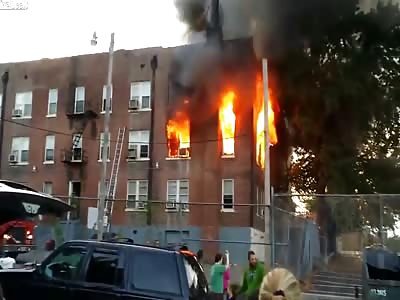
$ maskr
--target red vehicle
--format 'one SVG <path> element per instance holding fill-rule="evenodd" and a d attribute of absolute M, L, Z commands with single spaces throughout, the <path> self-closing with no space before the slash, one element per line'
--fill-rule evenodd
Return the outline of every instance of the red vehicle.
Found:
<path fill-rule="evenodd" d="M 0 225 L 0 240 L 1 250 L 3 253 L 3 255 L 15 258 L 21 253 L 25 253 L 30 251 L 35 247 L 34 243 L 33 232 L 36 225 L 33 221 L 27 220 L 13 220 L 15 221 L 10 221 L 4 224 Z"/>

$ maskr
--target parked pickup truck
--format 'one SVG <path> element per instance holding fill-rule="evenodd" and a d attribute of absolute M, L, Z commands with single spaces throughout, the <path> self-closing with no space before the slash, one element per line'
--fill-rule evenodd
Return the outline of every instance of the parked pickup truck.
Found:
<path fill-rule="evenodd" d="M 15 300 L 27 299 L 60 300 L 80 300 L 147 299 L 166 299 L 170 300 L 189 299 L 204 300 L 208 295 L 207 282 L 202 268 L 194 255 L 187 251 L 175 251 L 129 243 L 88 241 L 70 241 L 59 247 L 39 265 L 31 269 L 18 269 L 0 270 L 0 299 Z M 189 282 L 196 283 L 189 287 Z"/>

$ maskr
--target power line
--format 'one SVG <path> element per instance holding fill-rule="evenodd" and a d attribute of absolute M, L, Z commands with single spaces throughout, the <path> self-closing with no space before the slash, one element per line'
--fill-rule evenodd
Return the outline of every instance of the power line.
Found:
<path fill-rule="evenodd" d="M 34 126 L 21 123 L 13 120 L 7 119 L 3 119 L 3 121 L 9 123 L 28 128 L 49 133 L 54 133 L 52 134 L 67 136 L 72 138 L 76 133 L 69 133 L 61 131 L 50 129 Z M 190 140 L 190 144 L 198 144 L 216 142 L 224 140 L 222 138 L 218 138 L 216 139 L 211 139 L 195 141 Z M 137 144 L 141 145 L 145 144 L 152 145 L 168 145 L 168 142 L 153 142 L 149 141 L 148 143 L 138 142 L 128 142 L 128 144 Z M 101 139 L 82 135 L 83 138 L 90 140 L 97 141 L 101 141 Z M 236 135 L 232 138 L 237 139 L 250 136 L 247 134 L 242 134 L 240 135 Z M 117 143 L 117 141 L 115 140 L 110 140 L 110 143 Z"/>

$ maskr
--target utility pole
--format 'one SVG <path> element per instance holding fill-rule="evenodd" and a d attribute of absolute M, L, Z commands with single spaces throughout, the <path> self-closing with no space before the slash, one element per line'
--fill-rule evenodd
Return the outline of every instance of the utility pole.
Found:
<path fill-rule="evenodd" d="M 1 179 L 3 175 L 2 168 L 3 148 L 4 148 L 3 139 L 4 131 L 4 127 L 5 121 L 4 123 L 6 108 L 6 106 L 7 90 L 9 78 L 9 72 L 5 71 L 2 76 L 1 78 L 2 82 L 2 91 L 1 108 L 1 112 L 0 131 L 0 177 Z"/>
<path fill-rule="evenodd" d="M 112 78 L 113 64 L 114 42 L 114 33 L 112 33 L 111 38 L 109 50 L 108 69 L 107 81 L 105 109 L 104 122 L 103 145 L 102 158 L 102 169 L 100 185 L 100 199 L 98 203 L 98 212 L 97 229 L 98 231 L 97 238 L 100 242 L 103 238 L 104 228 L 104 220 L 105 204 L 107 196 L 107 188 L 106 184 L 107 172 L 107 164 L 109 144 L 110 143 L 109 136 L 110 110 L 111 98 Z"/>
<path fill-rule="evenodd" d="M 271 194 L 270 171 L 270 148 L 269 125 L 269 107 L 268 74 L 268 62 L 266 58 L 262 59 L 263 75 L 264 102 L 264 119 L 265 141 L 265 152 L 264 175 L 264 190 L 265 202 L 264 200 L 265 208 L 264 212 L 265 230 L 265 244 L 264 262 L 265 266 L 273 267 L 273 262 L 271 258 L 272 251 L 271 232 L 271 222 L 274 222 L 271 219 L 271 209 L 273 209 L 271 206 Z"/>

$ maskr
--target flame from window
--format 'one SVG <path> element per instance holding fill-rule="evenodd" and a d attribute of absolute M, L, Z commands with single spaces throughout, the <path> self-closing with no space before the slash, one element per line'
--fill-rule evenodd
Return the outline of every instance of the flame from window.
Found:
<path fill-rule="evenodd" d="M 183 112 L 177 112 L 174 119 L 169 120 L 166 127 L 167 132 L 168 146 L 168 157 L 173 158 L 185 158 L 190 157 L 190 122 L 188 116 Z"/>
<path fill-rule="evenodd" d="M 221 105 L 219 109 L 219 118 L 220 128 L 222 136 L 222 141 L 223 148 L 222 155 L 232 156 L 234 155 L 235 145 L 235 133 L 236 117 L 234 111 L 234 102 L 236 95 L 233 91 L 229 91 L 223 95 Z"/>
<path fill-rule="evenodd" d="M 258 75 L 256 85 L 256 114 L 257 118 L 256 129 L 256 162 L 263 170 L 265 166 L 265 145 L 266 141 L 265 137 L 264 118 L 264 93 L 262 77 Z M 269 88 L 268 115 L 269 134 L 270 146 L 274 145 L 278 143 L 278 139 L 277 134 L 275 123 L 275 113 L 273 109 L 272 103 L 276 103 L 273 97 L 273 94 Z"/>

